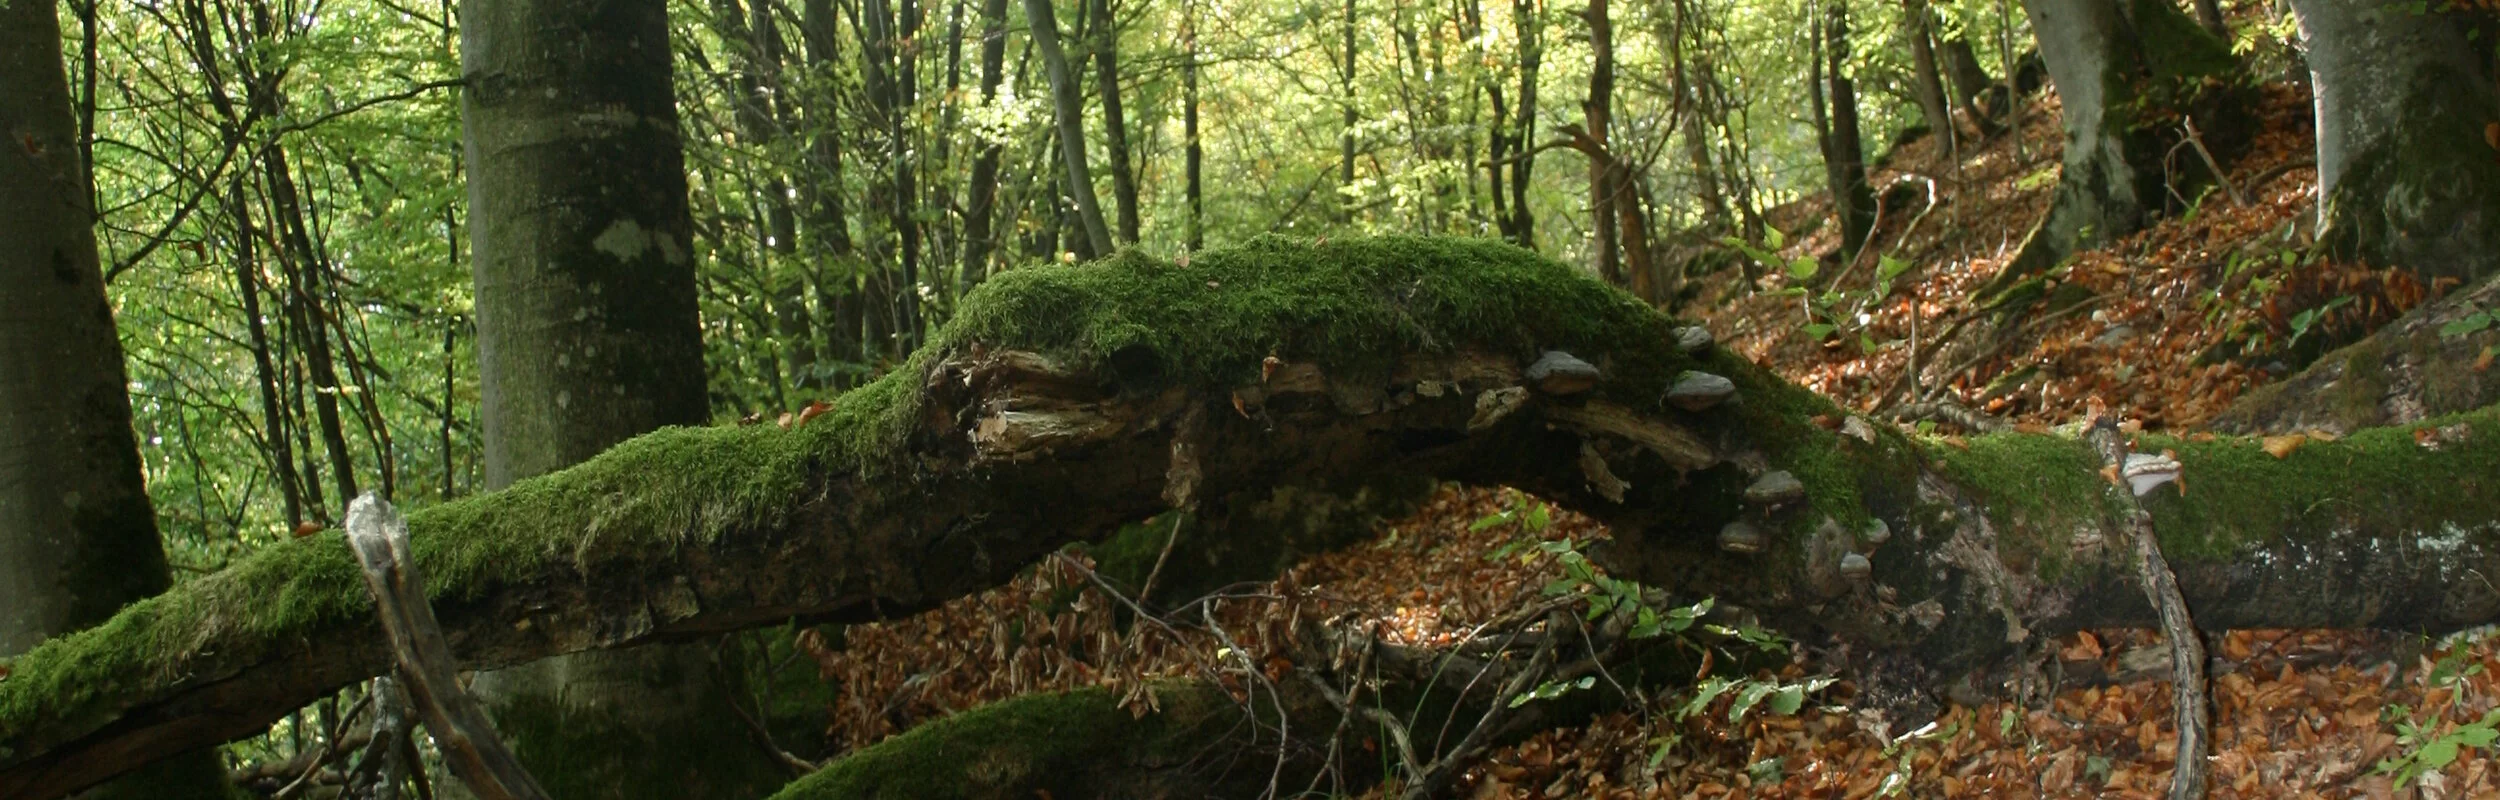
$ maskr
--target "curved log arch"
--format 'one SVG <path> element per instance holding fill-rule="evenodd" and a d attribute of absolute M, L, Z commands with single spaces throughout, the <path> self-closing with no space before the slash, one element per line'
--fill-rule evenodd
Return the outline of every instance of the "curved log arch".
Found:
<path fill-rule="evenodd" d="M 2150 619 L 2111 534 L 2117 522 L 2089 447 L 2066 437 L 2012 434 L 1956 445 L 1916 441 L 1866 423 L 1706 342 L 1680 348 L 1672 321 L 1562 265 L 1501 243 L 1392 238 L 1317 245 L 1265 239 L 1177 266 L 1140 256 L 1006 273 L 969 299 L 959 317 L 900 369 L 801 425 L 662 430 L 572 469 L 410 515 L 417 559 L 454 647 L 474 667 L 787 621 L 892 617 L 998 584 L 1045 553 L 1163 509 L 1176 480 L 1201 499 L 1279 487 L 1350 488 L 1400 473 L 1521 486 L 1609 523 L 1617 539 L 1599 555 L 1617 574 L 1742 604 L 1793 631 L 1851 642 L 1871 683 L 1925 692 L 1967 680 L 2028 636 Z M 2410 428 L 2370 430 L 2273 459 L 2248 440 L 2171 441 L 2197 495 L 2145 498 L 2199 622 L 2214 627 L 2456 627 L 2500 614 L 2500 590 L 2470 576 L 2500 571 L 2500 411 L 2426 422 L 2442 446 L 2423 448 Z M 329 535 L 286 542 L 17 658 L 0 686 L 0 797 L 54 798 L 165 754 L 251 734 L 293 708 L 390 665 L 349 549 Z M 1600 371 L 1594 387 L 1534 370 L 1545 351 L 1567 351 Z M 1767 532 L 1757 553 L 1723 549 L 1719 533 L 1739 520 Z M 1789 472 L 1803 491 L 1747 491 L 1770 472 Z M 1191 427 L 1195 470 L 1176 469 L 1174 435 Z M 1854 580 L 1838 566 L 1853 551 L 1872 560 L 1871 576 Z"/>

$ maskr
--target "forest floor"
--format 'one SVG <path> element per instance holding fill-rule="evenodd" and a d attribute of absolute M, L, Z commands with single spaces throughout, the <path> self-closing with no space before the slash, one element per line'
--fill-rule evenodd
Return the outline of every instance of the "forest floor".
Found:
<path fill-rule="evenodd" d="M 1859 267 L 1823 266 L 1813 293 L 1832 293 L 1822 316 L 1811 319 L 1785 268 L 1759 269 L 1751 292 L 1735 269 L 1704 280 L 1700 318 L 1729 346 L 1861 413 L 1883 407 L 1896 388 L 1961 403 L 2026 429 L 2073 421 L 2094 394 L 2151 428 L 2192 429 L 2251 387 L 2287 372 L 2288 344 L 2310 337 L 2349 338 L 2397 316 L 2435 291 L 2388 272 L 2337 264 L 2294 265 L 2314 207 L 2309 100 L 2303 87 L 2263 88 L 2261 129 L 2227 172 L 2243 203 L 2219 188 L 2148 230 L 2080 255 L 2054 277 L 2074 304 L 1979 332 L 1972 295 L 2012 253 L 2045 206 L 2059 159 L 2054 97 L 2030 105 L 2022 135 L 1968 143 L 1957 161 L 1931 137 L 1902 146 L 1872 178 L 1877 187 L 1904 187 Z M 2166 655 L 2149 631 L 2081 632 L 2052 642 L 2043 674 L 2065 677 L 2032 698 L 1950 706 L 1937 724 L 1889 742 L 1859 726 L 1845 673 L 1790 715 L 1759 709 L 1731 721 L 1734 691 L 1689 714 L 1690 691 L 1660 695 L 1576 727 L 1543 732 L 1493 752 L 1470 770 L 1460 792 L 1470 798 L 1797 797 L 2161 797 L 2171 776 L 2173 739 Z M 2386 632 L 2234 631 L 2215 638 L 2213 797 L 2500 798 L 2500 775 L 2489 750 L 2500 715 L 2500 649 L 2488 635 L 2445 644 Z M 1078 556 L 1061 556 L 1007 586 L 913 618 L 849 628 L 839 649 L 801 640 L 836 691 L 827 732 L 837 750 L 865 746 L 919 722 L 1025 692 L 1093 685 L 1137 686 L 1147 676 L 1197 673 L 1223 644 L 1210 631 L 1125 631 Z M 1539 532 L 1519 523 L 1538 502 L 1506 490 L 1451 488 L 1369 544 L 1307 560 L 1273 584 L 1217 601 L 1209 618 L 1267 669 L 1290 621 L 1363 613 L 1401 643 L 1445 643 L 1533 597 L 1562 571 L 1546 549 L 1489 557 L 1522 537 L 1582 543 L 1607 535 L 1595 522 L 1557 511 Z M 1832 232 L 1814 229 L 1786 240 L 1783 259 L 1837 250 Z M 1793 683 L 1813 677 L 1805 657 L 1739 679 Z M 1786 229 L 1822 213 L 1818 199 L 1775 210 L 1770 224 Z M 1883 287 L 1882 255 L 1907 266 Z M 1916 362 L 1926 363 L 1914 389 L 1900 378 Z M 2182 149 L 2177 169 L 2205 169 Z M 1375 742 L 1352 758 L 1381 759 Z"/>

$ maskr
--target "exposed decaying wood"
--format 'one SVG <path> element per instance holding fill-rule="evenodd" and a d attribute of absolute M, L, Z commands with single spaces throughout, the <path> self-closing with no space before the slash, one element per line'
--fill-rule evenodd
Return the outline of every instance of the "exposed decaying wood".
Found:
<path fill-rule="evenodd" d="M 440 748 L 448 769 L 482 800 L 545 800 L 548 796 L 498 736 L 479 702 L 459 683 L 459 669 L 422 589 L 422 573 L 413 560 L 405 520 L 386 502 L 368 493 L 354 501 L 347 513 L 347 534 L 374 598 L 397 665 L 420 717 Z"/>
<path fill-rule="evenodd" d="M 2074 439 L 2030 433 L 1923 443 L 1852 417 L 1717 347 L 1682 354 L 1667 319 L 1642 315 L 1616 344 L 1569 346 L 1602 374 L 1594 391 L 1561 397 L 1527 390 L 1526 368 L 1556 342 L 1455 338 L 1447 331 L 1335 360 L 1285 347 L 1265 365 L 1253 351 L 1228 378 L 1134 378 L 1121 362 L 942 336 L 896 380 L 840 398 L 838 410 L 787 430 L 768 425 L 661 431 L 561 473 L 413 515 L 408 526 L 449 646 L 472 668 L 800 620 L 856 620 L 903 615 L 999 584 L 1066 543 L 1099 537 L 1192 495 L 1210 520 L 1286 490 L 1343 495 L 1392 477 L 1513 485 L 1606 522 L 1615 536 L 1590 552 L 1611 573 L 1688 597 L 1715 596 L 1846 660 L 1869 703 L 1912 714 L 1947 691 L 1997 692 L 1997 670 L 2026 643 L 2075 629 L 2153 624 L 2091 448 Z M 2500 616 L 2500 590 L 2473 576 L 2500 574 L 2500 514 L 2479 498 L 2500 497 L 2500 410 L 2440 421 L 2442 447 L 2419 447 L 2408 429 L 2361 432 L 2274 459 L 2248 440 L 2162 442 L 2197 479 L 2194 503 L 2162 490 L 2142 498 L 2200 626 L 2452 628 Z M 347 549 L 329 536 L 290 541 L 126 611 L 111 624 L 22 655 L 0 687 L 0 797 L 54 798 L 162 756 L 250 734 L 305 703 L 393 664 Z M 1702 411 L 1667 404 L 1663 394 L 1683 370 L 1725 377 L 1737 392 Z M 1807 490 L 1802 501 L 1748 505 L 1743 490 L 1771 471 L 1790 471 Z M 1187 272 L 1144 262 L 1076 267 L 1064 271 L 1135 269 L 1207 286 L 1220 258 L 1209 253 Z M 1721 548 L 1720 530 L 1740 523 L 1760 532 L 1757 552 Z M 1174 439 L 1193 442 L 1194 481 Z"/>

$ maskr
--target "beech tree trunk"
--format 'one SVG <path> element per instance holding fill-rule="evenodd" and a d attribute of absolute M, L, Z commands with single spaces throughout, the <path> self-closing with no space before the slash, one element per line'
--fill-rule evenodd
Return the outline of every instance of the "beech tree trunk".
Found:
<path fill-rule="evenodd" d="M 2473 38 L 2477 25 L 2490 32 L 2493 13 L 2441 10 L 2420 13 L 2349 1 L 2303 0 L 2294 4 L 2308 54 L 2315 97 L 2322 243 L 2337 256 L 2379 266 L 2402 266 L 2429 282 L 2445 277 L 2467 283 L 2500 270 L 2500 128 L 2500 90 L 2488 65 L 2489 37 Z"/>
<path fill-rule="evenodd" d="M 675 112 L 665 4 L 648 0 L 468 0 L 463 9 L 464 124 L 475 281 L 486 486 L 495 490 L 568 466 L 660 425 L 708 422 L 685 175 Z M 513 749 L 555 796 L 570 798 L 671 798 L 755 794 L 781 776 L 754 748 L 719 745 L 744 739 L 733 719 L 721 714 L 731 682 L 713 666 L 710 648 L 696 643 L 572 655 L 478 675 L 474 687 Z"/>
<path fill-rule="evenodd" d="M 1517 486 L 1606 522 L 1615 538 L 1593 556 L 1615 574 L 1687 596 L 1715 595 L 1803 638 L 1846 644 L 1871 702 L 1910 711 L 1951 685 L 1981 686 L 2019 643 L 2084 627 L 2147 626 L 2154 616 L 2130 576 L 2116 499 L 2087 443 L 2049 434 L 2006 434 L 1957 443 L 1910 440 L 1881 425 L 1827 429 L 1813 418 L 1850 415 L 1721 348 L 1678 349 L 1671 320 L 1567 266 L 1485 241 L 1389 238 L 1310 245 L 1273 239 L 1197 254 L 1187 269 L 1140 259 L 1002 273 L 906 365 L 804 425 L 670 429 L 637 438 L 563 472 L 415 513 L 408 522 L 440 616 L 463 660 L 483 666 L 805 619 L 854 620 L 905 614 L 998 584 L 1050 551 L 1179 504 L 1211 513 L 1286 489 L 1344 495 L 1387 480 L 1432 478 Z M 2167 485 L 2142 498 L 2199 624 L 2212 628 L 2373 626 L 2438 631 L 2500 615 L 2500 591 L 2470 575 L 2500 573 L 2500 409 L 2485 409 L 2430 426 L 2367 429 L 2275 459 L 2249 438 L 2197 442 L 2146 435 L 2142 449 L 2176 449 L 2194 496 Z M 325 691 L 383 670 L 390 661 L 344 543 L 326 535 L 289 541 L 124 611 L 95 635 L 50 641 L 16 660 L 0 691 L 0 795 L 48 799 L 162 755 L 250 733 Z M 1551 348 L 1602 366 L 1595 388 L 1532 378 L 1530 364 Z M 1795 477 L 1802 492 L 1747 494 L 1774 471 Z M 1752 552 L 1725 546 L 1738 523 L 1762 533 Z M 1872 565 L 1859 579 L 1841 569 L 1853 552 Z"/>
<path fill-rule="evenodd" d="M 1511 222 L 1506 231 L 1506 239 L 1522 247 L 1536 249 L 1535 218 L 1529 200 L 1535 158 L 1530 143 L 1535 139 L 1538 77 L 1543 55 L 1542 38 L 1543 22 L 1537 0 L 1513 0 L 1512 16 L 1519 49 L 1517 106 L 1509 141 L 1512 152 L 1509 181 Z"/>
<path fill-rule="evenodd" d="M 2163 160 L 2168 144 L 2178 139 L 2175 107 L 2204 115 L 2196 121 L 2210 135 L 2238 127 L 2215 117 L 2240 106 L 2204 86 L 2207 77 L 2224 75 L 2238 67 L 2227 47 L 2166 0 L 2025 0 L 2024 4 L 2060 100 L 2065 138 L 2062 171 L 2049 210 L 1999 277 L 1998 287 L 2058 265 L 2070 254 L 2140 230 L 2161 210 L 2166 195 Z M 2194 169 L 2180 172 L 2186 180 L 2211 180 Z M 2207 141 L 2225 159 L 2231 152 L 2221 141 Z"/>
<path fill-rule="evenodd" d="M 1204 249 L 1204 225 L 1202 179 L 1203 150 L 1200 135 L 1199 68 L 1199 44 L 1197 34 L 1197 12 L 1195 6 L 1184 0 L 1183 60 L 1182 67 L 1184 118 L 1184 190 L 1187 218 L 1185 224 L 1185 247 L 1191 251 Z"/>
<path fill-rule="evenodd" d="M 1583 148 L 1588 159 L 1589 206 L 1592 228 L 1592 261 L 1597 275 L 1616 286 L 1630 286 L 1622 270 L 1616 206 L 1620 199 L 1612 155 L 1608 149 L 1614 69 L 1611 26 L 1607 0 L 1590 0 L 1583 13 L 1593 57 L 1588 92 L 1582 103 L 1585 125 Z"/>
<path fill-rule="evenodd" d="M 0 74 L 0 126 L 12 139 L 0 155 L 0 247 L 0 286 L 9 287 L 0 306 L 0 664 L 50 639 L 106 622 L 125 604 L 163 592 L 171 582 L 133 434 L 124 361 L 97 256 L 89 169 L 82 156 L 60 49 L 62 40 L 54 3 L 20 2 L 0 7 Z M 221 798 L 227 790 L 213 740 L 93 793 L 92 798 Z"/>

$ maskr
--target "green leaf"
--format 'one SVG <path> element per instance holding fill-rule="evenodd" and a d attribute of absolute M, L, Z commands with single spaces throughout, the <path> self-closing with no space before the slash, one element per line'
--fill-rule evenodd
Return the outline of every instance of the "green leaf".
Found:
<path fill-rule="evenodd" d="M 1793 278 L 1800 281 L 1810 280 L 1819 270 L 1820 264 L 1813 256 L 1799 256 L 1788 263 L 1788 271 Z"/>
<path fill-rule="evenodd" d="M 1737 694 L 1730 707 L 1727 718 L 1730 723 L 1741 723 L 1754 707 L 1778 688 L 1774 684 L 1758 682 L 1750 682 Z"/>
<path fill-rule="evenodd" d="M 1770 696 L 1766 707 L 1771 713 L 1782 716 L 1793 715 L 1802 708 L 1805 695 L 1803 686 L 1787 686 Z"/>
<path fill-rule="evenodd" d="M 2441 737 L 2424 746 L 2418 755 L 2418 762 L 2432 769 L 2443 768 L 2454 762 L 2459 752 L 2457 740 Z"/>
<path fill-rule="evenodd" d="M 1774 227 L 1765 225 L 1764 230 L 1764 240 L 1766 245 L 1774 250 L 1784 248 L 1786 242 L 1785 235 Z"/>
<path fill-rule="evenodd" d="M 2439 334 L 2444 337 L 2454 337 L 2466 335 L 2480 331 L 2493 325 L 2496 320 L 2500 320 L 2493 311 L 2484 311 L 2462 317 L 2443 325 L 2439 330 Z"/>

